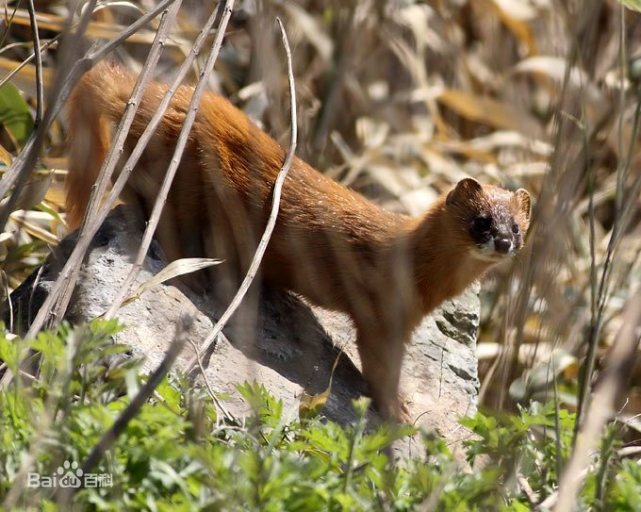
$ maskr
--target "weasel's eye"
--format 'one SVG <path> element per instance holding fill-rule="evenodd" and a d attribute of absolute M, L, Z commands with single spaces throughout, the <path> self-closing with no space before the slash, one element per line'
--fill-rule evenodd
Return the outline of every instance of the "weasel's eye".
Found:
<path fill-rule="evenodd" d="M 519 228 L 518 224 L 514 223 L 512 225 L 512 233 L 514 234 L 518 234 L 519 232 Z"/>
<path fill-rule="evenodd" d="M 489 231 L 491 227 L 492 221 L 490 217 L 479 216 L 474 218 L 473 223 L 474 230 L 480 232 L 484 232 Z"/>

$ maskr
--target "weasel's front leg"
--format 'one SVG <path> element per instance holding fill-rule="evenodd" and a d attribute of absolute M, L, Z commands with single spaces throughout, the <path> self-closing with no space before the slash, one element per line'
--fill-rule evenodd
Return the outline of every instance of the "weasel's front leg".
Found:
<path fill-rule="evenodd" d="M 370 394 L 378 410 L 383 418 L 387 420 L 394 420 L 404 423 L 411 423 L 411 418 L 408 409 L 399 393 L 399 385 L 401 368 L 404 354 L 404 342 L 397 338 L 386 338 L 383 332 L 375 335 L 371 332 L 365 334 L 359 330 L 357 342 L 362 365 L 363 375 L 368 385 Z"/>

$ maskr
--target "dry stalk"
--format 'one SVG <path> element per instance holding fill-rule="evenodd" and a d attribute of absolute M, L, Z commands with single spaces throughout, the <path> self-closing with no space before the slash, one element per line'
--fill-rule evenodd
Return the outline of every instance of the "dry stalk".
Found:
<path fill-rule="evenodd" d="M 69 41 L 63 54 L 66 57 L 58 69 L 55 82 L 52 88 L 50 106 L 45 112 L 42 124 L 38 130 L 34 130 L 20 153 L 0 181 L 0 197 L 4 197 L 13 186 L 14 191 L 6 205 L 0 212 L 0 228 L 4 228 L 8 217 L 14 206 L 17 199 L 17 194 L 26 182 L 31 171 L 35 166 L 40 150 L 51 125 L 60 112 L 78 78 L 86 71 L 148 22 L 170 5 L 174 0 L 163 0 L 152 10 L 140 18 L 124 30 L 116 37 L 95 51 L 88 54 L 83 58 L 75 59 L 73 49 L 80 46 L 79 41 L 83 36 L 89 23 L 92 12 L 95 6 L 96 0 L 90 0 L 85 9 L 74 35 Z"/>
<path fill-rule="evenodd" d="M 237 423 L 237 419 L 230 413 L 227 410 L 217 397 L 208 380 L 202 360 L 199 349 L 195 342 L 190 339 L 189 341 L 194 351 L 198 367 L 210 397 L 215 405 L 217 412 L 217 426 L 219 426 L 221 413 L 225 418 L 226 420 L 233 423 Z"/>
<path fill-rule="evenodd" d="M 297 142 L 297 123 L 296 96 L 291 53 L 286 33 L 280 18 L 276 19 L 281 32 L 283 45 L 285 49 L 286 55 L 290 102 L 291 141 L 283 165 L 279 171 L 274 186 L 271 212 L 265 229 L 244 279 L 231 302 L 214 327 L 211 333 L 202 345 L 199 353 L 204 353 L 206 358 L 210 357 L 219 335 L 226 324 L 239 306 L 252 283 L 258 270 L 275 226 L 279 210 L 282 187 L 285 179 L 294 160 Z M 193 376 L 199 361 L 193 357 L 187 368 L 187 372 Z"/>
<path fill-rule="evenodd" d="M 160 24 L 146 61 L 138 77 L 130 98 L 125 107 L 123 116 L 113 138 L 111 147 L 101 167 L 98 179 L 93 188 L 83 220 L 80 237 L 86 236 L 85 225 L 95 223 L 97 207 L 108 187 L 114 170 L 124 150 L 124 145 L 139 104 L 144 94 L 145 89 L 153 74 L 163 49 L 164 43 L 169 34 L 170 27 L 174 21 L 181 4 L 183 0 L 176 0 L 172 6 L 171 10 L 164 13 Z"/>
<path fill-rule="evenodd" d="M 59 281 L 64 274 L 63 283 L 57 281 L 47 300 L 55 293 L 61 294 L 55 311 L 51 313 L 54 319 L 62 317 L 70 299 L 82 259 L 93 237 L 113 206 L 123 190 L 130 175 L 143 152 L 153 135 L 178 87 L 186 75 L 205 42 L 207 36 L 217 17 L 215 10 L 197 38 L 190 52 L 181 66 L 173 83 L 167 91 L 154 115 L 141 136 L 111 189 L 110 193 L 90 222 L 86 222 L 80 239 L 60 275 Z M 44 304 L 39 313 L 47 316 L 48 308 L 43 314 Z M 54 303 L 54 298 L 48 304 L 49 309 Z"/>
<path fill-rule="evenodd" d="M 577 185 L 579 172 L 567 163 L 568 156 L 567 141 L 574 140 L 577 125 L 569 120 L 566 111 L 570 109 L 573 98 L 570 92 L 570 72 L 579 57 L 580 50 L 585 41 L 580 39 L 601 6 L 597 0 L 591 0 L 582 7 L 566 60 L 566 66 L 554 120 L 554 151 L 550 160 L 550 168 L 543 181 L 528 239 L 532 241 L 530 249 L 523 254 L 523 265 L 524 271 L 514 309 L 514 322 L 516 332 L 501 368 L 501 378 L 510 383 L 516 376 L 518 367 L 518 353 L 524 341 L 526 321 L 530 312 L 530 304 L 531 290 L 536 286 L 540 295 L 544 295 L 551 286 L 550 277 L 545 275 L 545 267 L 560 262 L 544 257 L 555 252 L 551 246 L 556 242 L 556 237 L 551 235 L 558 233 Z M 508 399 L 507 392 L 508 386 L 503 386 L 497 405 L 500 409 Z"/>
<path fill-rule="evenodd" d="M 208 23 L 200 33 L 194 46 L 179 70 L 176 79 L 161 102 L 159 107 L 137 144 L 120 174 L 109 195 L 90 222 L 86 222 L 79 239 L 72 253 L 62 269 L 54 286 L 37 315 L 29 330 L 28 336 L 36 333 L 50 316 L 52 308 L 64 291 L 67 304 L 77 275 L 78 269 L 91 240 L 106 217 L 122 190 L 134 166 L 159 123 L 178 85 L 183 79 L 190 67 L 205 39 L 210 26 Z M 59 306 L 54 314 L 54 318 L 60 318 L 64 312 L 64 308 Z M 209 21 L 213 22 L 214 14 Z"/>
<path fill-rule="evenodd" d="M 90 234 L 91 225 L 81 231 L 78 242 L 71 255 L 60 273 L 53 288 L 36 316 L 27 333 L 27 337 L 33 337 L 42 327 L 52 314 L 55 320 L 62 318 L 70 297 L 81 262 L 95 232 Z M 163 46 L 163 42 L 167 35 L 170 16 L 165 16 L 157 33 L 148 58 L 148 64 L 155 65 Z M 133 117 L 138 101 L 134 101 L 128 113 L 130 118 L 129 125 Z M 92 65 L 99 61 L 90 55 L 87 59 Z M 142 94 L 144 83 L 140 79 L 139 84 L 139 95 Z M 121 130 L 129 129 L 123 121 L 121 125 Z M 100 49 L 96 54 L 103 54 Z M 124 141 L 125 133 L 121 135 Z M 53 310 L 54 303 L 57 307 Z M 104 166 L 101 172 L 105 172 Z"/>
<path fill-rule="evenodd" d="M 50 47 L 56 45 L 60 38 L 61 38 L 61 34 L 59 34 L 45 42 L 36 49 L 34 48 L 33 52 L 11 71 L 0 80 L 0 88 L 9 81 L 22 69 L 30 62 L 35 59 L 35 55 L 37 52 L 41 54 Z"/>
<path fill-rule="evenodd" d="M 48 318 L 53 306 L 66 291 L 66 298 L 71 296 L 72 286 L 75 281 L 82 260 L 93 235 L 86 235 L 81 232 L 77 245 L 63 268 L 50 293 L 35 317 L 26 335 L 27 338 L 33 338 L 42 327 Z M 148 63 L 156 61 L 163 46 L 163 42 L 168 33 L 168 27 L 173 17 L 166 15 L 163 18 L 151 48 Z M 61 319 L 68 302 L 67 298 L 63 308 L 59 307 L 63 300 L 57 303 L 56 317 Z M 11 372 L 7 371 L 0 381 L 0 385 L 6 385 L 12 377 Z M 136 110 L 132 109 L 129 115 L 133 118 Z M 139 83 L 141 93 L 144 84 Z M 102 53 L 101 49 L 96 53 Z"/>
<path fill-rule="evenodd" d="M 13 210 L 19 191 L 26 182 L 36 163 L 38 155 L 50 126 L 55 116 L 54 111 L 56 101 L 60 96 L 64 87 L 64 77 L 68 74 L 74 60 L 72 50 L 77 47 L 88 26 L 92 12 L 98 0 L 91 0 L 81 18 L 77 29 L 66 46 L 61 65 L 56 76 L 52 96 L 55 103 L 45 112 L 43 123 L 38 130 L 32 132 L 19 155 L 14 160 L 0 182 L 0 198 L 4 197 L 13 186 L 14 188 L 8 202 L 0 212 L 0 230 L 3 230 L 9 215 Z M 66 26 L 70 27 L 73 14 L 71 14 Z"/>
<path fill-rule="evenodd" d="M 622 147 L 623 139 L 623 130 L 622 125 L 624 116 L 623 103 L 624 88 L 621 86 L 621 92 L 619 120 L 619 154 L 625 154 L 623 161 L 617 166 L 616 174 L 615 214 L 604 261 L 602 267 L 598 287 L 596 285 L 596 276 L 591 280 L 592 308 L 587 344 L 588 349 L 582 377 L 579 383 L 579 399 L 575 429 L 575 436 L 584 419 L 596 358 L 597 347 L 603 325 L 605 309 L 610 293 L 612 281 L 612 268 L 618 248 L 623 237 L 641 187 L 641 176 L 632 183 L 630 194 L 626 196 L 624 186 L 636 145 L 635 143 L 641 119 L 641 97 L 637 97 L 637 103 L 633 122 L 632 135 L 629 146 L 626 153 Z M 625 49 L 623 5 L 619 5 L 621 12 L 620 29 L 620 62 L 623 67 L 625 61 Z M 595 262 L 592 260 L 591 271 L 596 273 Z"/>
<path fill-rule="evenodd" d="M 40 42 L 36 14 L 34 4 L 34 0 L 29 0 L 27 7 L 30 19 L 33 40 L 35 60 L 36 78 L 36 111 L 34 123 L 34 130 L 36 130 L 42 121 L 44 104 L 42 69 L 42 62 L 40 50 Z"/>
<path fill-rule="evenodd" d="M 197 114 L 202 96 L 206 90 L 209 77 L 219 54 L 225 33 L 225 29 L 231 16 L 234 0 L 226 0 L 223 13 L 215 39 L 209 56 L 201 73 L 190 102 L 189 108 L 182 126 L 170 164 L 167 170 L 160 190 L 157 196 L 134 263 L 105 317 L 112 318 L 116 313 L 129 293 L 132 284 L 141 268 L 156 230 L 172 184 L 186 146 L 191 129 Z"/>

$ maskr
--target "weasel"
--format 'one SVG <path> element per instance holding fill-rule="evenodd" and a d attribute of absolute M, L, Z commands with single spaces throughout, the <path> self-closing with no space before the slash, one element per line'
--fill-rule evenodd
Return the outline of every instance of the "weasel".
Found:
<path fill-rule="evenodd" d="M 457 295 L 494 265 L 520 251 L 530 222 L 531 198 L 524 188 L 514 192 L 466 178 L 436 200 L 420 219 L 388 212 L 296 158 L 284 183 L 278 220 L 261 266 L 260 280 L 272 286 L 298 293 L 317 305 L 349 314 L 355 324 L 363 374 L 376 405 L 384 418 L 408 420 L 407 408 L 399 396 L 399 380 L 405 344 L 422 318 L 447 299 Z M 158 228 L 157 239 L 169 260 L 197 256 L 225 258 L 225 285 L 216 281 L 216 287 L 230 294 L 243 276 L 266 223 L 271 205 L 272 187 L 286 152 L 226 99 L 209 92 L 203 98 Z M 85 74 L 73 91 L 68 105 L 70 154 L 66 205 L 69 227 L 79 226 L 110 141 L 109 128 L 119 121 L 134 86 L 135 76 L 121 67 L 104 62 Z M 127 185 L 127 198 L 138 202 L 148 216 L 171 157 L 194 88 L 181 85 Z M 168 86 L 154 81 L 149 85 L 140 104 L 124 150 L 129 154 L 152 116 Z"/>

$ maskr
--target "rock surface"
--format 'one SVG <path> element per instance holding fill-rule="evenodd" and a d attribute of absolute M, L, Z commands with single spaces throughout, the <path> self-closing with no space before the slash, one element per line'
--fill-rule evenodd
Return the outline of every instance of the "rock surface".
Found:
<path fill-rule="evenodd" d="M 327 389 L 332 367 L 341 349 L 345 352 L 340 358 L 334 376 L 330 397 L 323 411 L 326 416 L 341 423 L 346 423 L 354 419 L 351 400 L 368 392 L 358 368 L 360 364 L 354 342 L 355 332 L 347 315 L 309 306 L 291 293 L 264 290 L 255 314 L 246 311 L 235 319 L 225 331 L 226 336 L 219 341 L 206 369 L 207 378 L 212 388 L 226 397 L 223 401 L 228 411 L 236 416 L 248 410 L 235 388 L 236 384 L 256 379 L 284 403 L 285 416 L 296 417 L 302 393 L 317 394 Z M 475 413 L 478 385 L 475 340 L 479 317 L 478 286 L 473 286 L 458 298 L 445 304 L 422 322 L 415 332 L 403 365 L 402 387 L 409 404 L 412 416 L 418 423 L 442 435 L 455 446 L 469 433 L 458 424 L 458 417 Z M 117 341 L 131 346 L 133 352 L 145 356 L 145 369 L 150 370 L 156 367 L 172 339 L 178 319 L 185 315 L 192 317 L 193 321 L 189 337 L 198 347 L 211 331 L 213 324 L 226 306 L 194 293 L 185 287 L 162 284 L 154 287 L 120 310 L 118 317 L 126 327 L 117 337 Z M 93 318 L 107 310 L 127 273 L 141 238 L 142 226 L 133 219 L 126 208 L 120 207 L 112 213 L 95 238 L 83 268 L 81 279 L 73 298 L 68 318 L 77 321 Z M 75 243 L 72 234 L 52 254 L 33 289 L 36 273 L 13 294 L 13 325 L 26 327 L 42 302 Z M 143 283 L 163 268 L 164 264 L 153 245 L 137 280 Z M 184 368 L 195 352 L 189 343 L 177 363 Z M 4 310 L 5 323 L 9 312 Z"/>

